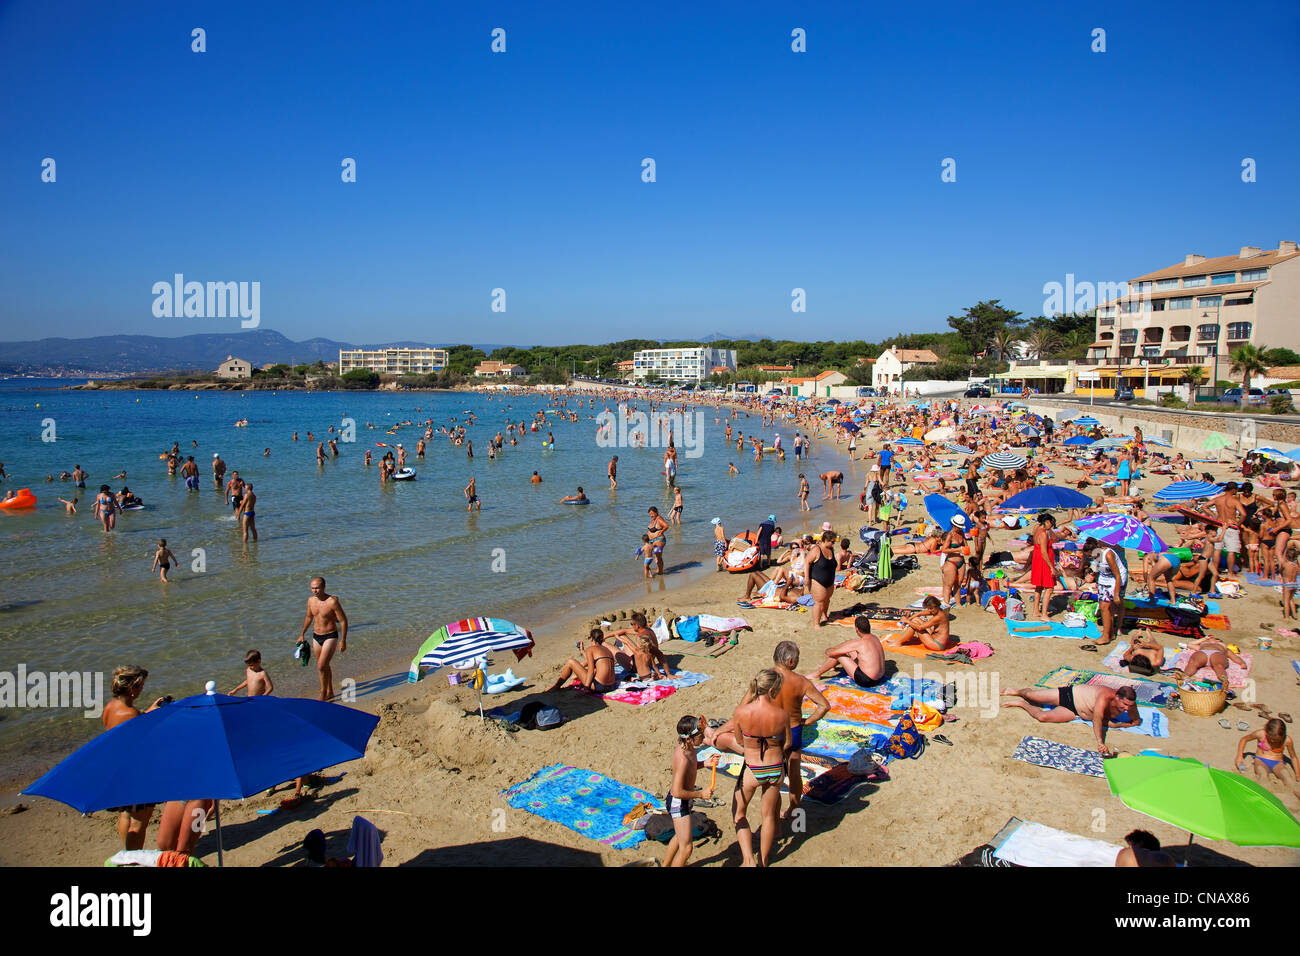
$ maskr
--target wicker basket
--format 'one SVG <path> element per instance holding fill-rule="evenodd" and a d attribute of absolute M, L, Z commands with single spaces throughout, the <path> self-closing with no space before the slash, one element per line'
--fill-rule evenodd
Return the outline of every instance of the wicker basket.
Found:
<path fill-rule="evenodd" d="M 1189 715 L 1201 717 L 1211 717 L 1219 713 L 1224 709 L 1227 698 L 1227 692 L 1225 688 L 1210 691 L 1203 691 L 1180 689 L 1179 698 L 1183 711 Z"/>

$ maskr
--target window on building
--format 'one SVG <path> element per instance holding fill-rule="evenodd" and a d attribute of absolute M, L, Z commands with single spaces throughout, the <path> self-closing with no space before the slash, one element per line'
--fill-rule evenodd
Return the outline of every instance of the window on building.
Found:
<path fill-rule="evenodd" d="M 1207 276 L 1202 275 L 1198 276 L 1186 277 L 1183 281 L 1183 288 L 1195 288 L 1204 286 L 1207 280 Z"/>
<path fill-rule="evenodd" d="M 1211 277 L 1211 284 L 1215 285 L 1230 284 L 1236 281 L 1236 272 L 1225 273 L 1215 274 Z"/>
<path fill-rule="evenodd" d="M 1241 271 L 1241 281 L 1245 282 L 1266 280 L 1268 277 L 1268 267 L 1245 270 Z"/>
<path fill-rule="evenodd" d="M 1199 341 L 1205 341 L 1207 340 L 1214 341 L 1218 339 L 1219 329 L 1219 324 L 1203 324 L 1198 326 L 1197 333 L 1197 337 Z"/>
<path fill-rule="evenodd" d="M 1176 277 L 1171 279 L 1167 279 L 1157 280 L 1155 283 L 1155 290 L 1165 290 L 1178 288 L 1179 281 Z"/>
<path fill-rule="evenodd" d="M 1197 307 L 1217 307 L 1222 305 L 1222 296 L 1214 295 L 1216 296 L 1203 296 L 1197 297 Z"/>
<path fill-rule="evenodd" d="M 1166 311 L 1166 302 L 1164 299 L 1152 300 L 1152 311 Z"/>
<path fill-rule="evenodd" d="M 1172 310 L 1189 309 L 1193 307 L 1193 297 L 1188 296 L 1186 297 L 1174 297 L 1167 300 L 1167 309 Z"/>
<path fill-rule="evenodd" d="M 1229 298 L 1224 302 L 1225 307 L 1229 307 L 1243 305 L 1249 305 L 1253 301 L 1251 297 L 1247 296 L 1248 297 L 1233 298 Z"/>
<path fill-rule="evenodd" d="M 1134 344 L 1137 340 L 1137 330 L 1121 330 L 1121 336 L 1120 340 L 1121 344 Z"/>
<path fill-rule="evenodd" d="M 1230 340 L 1247 340 L 1251 337 L 1252 323 L 1248 322 L 1236 322 L 1228 324 L 1228 333 L 1227 338 Z"/>
<path fill-rule="evenodd" d="M 1149 279 L 1138 283 L 1138 292 L 1144 292 L 1151 291 L 1153 284 Z"/>

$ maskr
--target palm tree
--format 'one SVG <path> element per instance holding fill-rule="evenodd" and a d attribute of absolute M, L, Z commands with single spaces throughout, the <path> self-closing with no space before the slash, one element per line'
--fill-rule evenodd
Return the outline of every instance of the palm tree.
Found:
<path fill-rule="evenodd" d="M 1231 353 L 1230 372 L 1241 374 L 1243 383 L 1241 399 L 1241 404 L 1244 408 L 1248 398 L 1251 378 L 1262 373 L 1270 367 L 1264 356 L 1267 347 L 1247 344 L 1239 347 Z"/>
<path fill-rule="evenodd" d="M 1181 380 L 1183 384 L 1189 386 L 1189 402 L 1194 402 L 1200 388 L 1204 381 L 1206 374 L 1204 367 L 1200 366 L 1189 366 L 1182 371 Z"/>
<path fill-rule="evenodd" d="M 1026 340 L 1029 352 L 1036 358 L 1041 359 L 1046 355 L 1052 353 L 1057 345 L 1057 338 L 1051 330 L 1046 328 L 1039 328 L 1030 333 Z"/>

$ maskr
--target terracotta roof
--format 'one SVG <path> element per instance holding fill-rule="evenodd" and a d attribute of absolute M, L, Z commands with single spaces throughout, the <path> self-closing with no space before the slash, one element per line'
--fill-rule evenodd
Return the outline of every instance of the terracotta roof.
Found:
<path fill-rule="evenodd" d="M 1140 276 L 1134 281 L 1191 276 L 1266 267 L 1300 256 L 1300 251 L 1280 253 L 1277 249 L 1263 251 L 1260 255 L 1243 258 L 1239 255 L 1232 255 L 1209 258 L 1191 265 L 1181 263 Z"/>
<path fill-rule="evenodd" d="M 1190 296 L 1200 296 L 1252 292 L 1269 283 L 1267 279 L 1243 283 L 1223 284 L 1218 286 L 1208 285 L 1187 289 L 1150 290 L 1146 292 L 1133 292 L 1126 296 L 1100 303 L 1099 307 L 1116 304 L 1126 301 L 1138 301 L 1143 299 L 1158 300 Z"/>
<path fill-rule="evenodd" d="M 908 349 L 892 348 L 891 351 L 900 362 L 910 364 L 922 364 L 929 363 L 938 364 L 940 358 L 930 349 Z"/>

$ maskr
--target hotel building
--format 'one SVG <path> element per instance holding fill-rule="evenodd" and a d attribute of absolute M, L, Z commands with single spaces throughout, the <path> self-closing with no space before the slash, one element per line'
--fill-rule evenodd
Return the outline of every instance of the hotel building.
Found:
<path fill-rule="evenodd" d="M 717 369 L 722 368 L 732 372 L 737 370 L 737 351 L 701 346 L 692 348 L 655 349 L 636 351 L 633 358 L 633 379 L 644 380 L 653 371 L 659 380 L 671 382 L 701 382 Z"/>
<path fill-rule="evenodd" d="M 389 349 L 368 350 L 356 349 L 339 351 L 339 376 L 359 368 L 383 374 L 426 374 L 441 370 L 446 367 L 448 360 L 448 350 L 432 348 L 393 348 Z"/>
<path fill-rule="evenodd" d="M 1129 385 L 1146 377 L 1154 381 L 1179 379 L 1188 365 L 1204 366 L 1211 375 L 1218 355 L 1219 378 L 1225 378 L 1232 351 L 1247 343 L 1260 347 L 1294 347 L 1300 340 L 1300 252 L 1295 241 L 1282 241 L 1275 251 L 1243 246 L 1238 254 L 1212 258 L 1191 254 L 1183 262 L 1129 280 L 1127 295 L 1098 305 L 1095 338 L 1088 355 L 1096 365 L 1103 387 L 1113 388 L 1118 368 Z"/>

